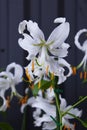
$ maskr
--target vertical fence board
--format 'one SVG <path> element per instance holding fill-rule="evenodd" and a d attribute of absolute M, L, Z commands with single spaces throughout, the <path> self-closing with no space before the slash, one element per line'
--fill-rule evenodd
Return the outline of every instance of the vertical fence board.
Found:
<path fill-rule="evenodd" d="M 7 15 L 8 13 L 7 6 L 7 2 L 5 2 L 2 0 L 0 2 L 0 68 L 4 68 L 6 66 L 8 61 L 7 62 L 8 58 L 8 49 L 7 51 L 8 44 L 7 46 L 8 39 L 8 21 L 7 23 L 8 19 Z"/>
<path fill-rule="evenodd" d="M 55 24 L 53 22 L 56 17 L 58 17 L 58 0 L 47 0 L 49 1 L 45 0 L 42 0 L 41 3 L 41 26 L 46 36 L 46 39 L 54 28 L 55 26 Z"/>
<path fill-rule="evenodd" d="M 18 36 L 19 38 L 18 29 L 18 25 L 21 20 L 23 20 L 23 0 L 6 0 L 8 1 L 1 0 L 0 3 L 0 68 L 4 68 L 9 64 L 12 62 L 17 62 L 19 64 L 23 65 L 23 52 L 20 50 L 23 50 L 19 47 L 18 42 Z M 14 103 L 14 99 L 11 103 L 12 104 L 11 109 L 7 111 L 7 121 L 11 123 L 10 124 L 14 126 L 14 129 L 20 129 L 21 122 L 19 121 L 21 121 L 20 108 L 18 108 L 18 104 Z M 22 90 L 23 92 L 23 89 Z"/>

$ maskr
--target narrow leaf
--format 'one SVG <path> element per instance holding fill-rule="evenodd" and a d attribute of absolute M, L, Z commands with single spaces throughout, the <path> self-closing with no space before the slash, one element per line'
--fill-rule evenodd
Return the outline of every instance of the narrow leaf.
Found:
<path fill-rule="evenodd" d="M 0 129 L 3 130 L 13 130 L 13 129 L 10 124 L 2 122 L 0 122 Z"/>

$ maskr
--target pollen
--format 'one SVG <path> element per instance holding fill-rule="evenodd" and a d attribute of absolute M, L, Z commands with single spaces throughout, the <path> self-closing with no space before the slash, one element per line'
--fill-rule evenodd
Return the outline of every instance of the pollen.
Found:
<path fill-rule="evenodd" d="M 29 73 L 28 72 L 28 68 L 26 68 L 25 72 L 26 76 L 28 79 L 31 84 L 31 77 Z"/>
<path fill-rule="evenodd" d="M 74 123 L 74 130 L 76 127 L 76 123 Z"/>
<path fill-rule="evenodd" d="M 84 72 L 84 81 L 87 77 L 87 72 Z"/>
<path fill-rule="evenodd" d="M 31 84 L 30 87 L 32 91 L 34 88 L 34 84 Z"/>
<path fill-rule="evenodd" d="M 49 65 L 46 67 L 46 75 L 48 75 Z"/>
<path fill-rule="evenodd" d="M 10 97 L 8 95 L 6 101 L 7 108 L 10 108 Z"/>
<path fill-rule="evenodd" d="M 27 94 L 26 96 L 21 99 L 20 99 L 19 103 L 23 104 L 27 103 L 28 98 Z"/>
<path fill-rule="evenodd" d="M 72 67 L 72 71 L 73 75 L 76 75 L 76 67 Z"/>
<path fill-rule="evenodd" d="M 84 78 L 83 77 L 83 72 L 80 72 L 80 79 Z"/>
<path fill-rule="evenodd" d="M 64 126 L 63 130 L 71 130 L 70 127 L 69 127 L 65 125 Z"/>
<path fill-rule="evenodd" d="M 85 70 L 84 72 L 80 72 L 80 79 L 82 79 L 86 80 L 87 78 L 87 72 Z"/>
<path fill-rule="evenodd" d="M 32 61 L 32 73 L 34 70 L 34 61 Z"/>

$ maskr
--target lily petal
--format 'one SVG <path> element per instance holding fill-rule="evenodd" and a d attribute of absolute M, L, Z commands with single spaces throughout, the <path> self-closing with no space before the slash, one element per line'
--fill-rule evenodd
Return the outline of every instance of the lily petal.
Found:
<path fill-rule="evenodd" d="M 27 24 L 27 21 L 26 20 L 22 20 L 24 21 L 20 22 L 18 29 L 19 33 L 22 34 L 23 34 L 24 31 Z"/>
<path fill-rule="evenodd" d="M 66 61 L 64 59 L 60 58 L 58 61 L 59 64 L 64 67 L 67 67 L 68 71 L 69 71 L 68 74 L 65 75 L 68 77 L 72 74 L 72 70 L 70 64 Z"/>
<path fill-rule="evenodd" d="M 35 41 L 27 34 L 22 34 L 24 35 L 24 39 L 20 38 L 18 41 L 18 42 L 20 46 L 21 47 L 28 52 L 27 60 L 28 58 L 28 60 L 32 59 L 32 57 L 36 56 L 38 52 L 40 47 L 34 46 L 33 44 L 37 41 Z M 35 50 L 35 54 L 34 52 Z"/>
<path fill-rule="evenodd" d="M 7 66 L 6 71 L 7 72 L 11 72 L 12 69 L 14 69 L 14 75 L 13 73 L 14 77 L 14 80 L 15 84 L 16 84 L 22 81 L 23 71 L 22 67 L 19 65 L 15 63 L 11 63 L 11 64 Z"/>
<path fill-rule="evenodd" d="M 58 19 L 57 17 L 54 21 L 54 23 L 64 23 L 66 20 L 66 18 L 60 17 Z"/>
<path fill-rule="evenodd" d="M 41 39 L 45 40 L 44 39 L 44 35 L 40 28 L 39 28 L 37 23 L 30 20 L 27 22 L 27 28 L 30 33 L 30 34 L 36 42 L 40 42 Z"/>
<path fill-rule="evenodd" d="M 79 39 L 80 35 L 85 32 L 87 32 L 87 29 L 80 29 L 82 30 L 78 31 L 75 37 L 75 44 L 80 50 L 84 51 L 83 46 L 80 44 Z"/>
<path fill-rule="evenodd" d="M 46 130 L 54 130 L 56 127 L 56 125 L 54 121 L 50 121 L 52 122 L 45 123 L 43 124 L 43 128 L 41 129 Z"/>
<path fill-rule="evenodd" d="M 47 43 L 53 42 L 54 43 L 50 45 L 50 49 L 59 47 L 62 43 L 63 44 L 67 37 L 68 37 L 70 29 L 69 24 L 70 23 L 66 22 L 61 24 L 57 27 L 56 27 L 50 35 L 47 41 Z"/>
<path fill-rule="evenodd" d="M 76 116 L 77 117 L 81 117 L 82 115 L 82 110 L 80 110 L 77 108 L 73 108 L 68 112 Z M 65 117 L 67 119 L 73 119 L 75 117 L 70 116 L 72 115 L 66 114 Z M 70 108 L 72 106 L 68 106 L 67 108 L 66 106 L 66 110 Z"/>
<path fill-rule="evenodd" d="M 54 118 L 55 116 L 56 112 L 55 114 L 56 108 L 54 105 L 51 105 L 47 102 L 48 101 L 39 97 L 36 99 L 36 102 L 32 104 L 32 107 L 41 109 L 42 110 L 49 115 L 53 115 Z M 50 112 L 49 109 L 48 108 L 50 108 Z"/>
<path fill-rule="evenodd" d="M 60 96 L 62 95 L 59 95 L 60 103 L 60 108 L 62 112 L 66 107 L 67 105 L 67 103 L 65 99 Z"/>

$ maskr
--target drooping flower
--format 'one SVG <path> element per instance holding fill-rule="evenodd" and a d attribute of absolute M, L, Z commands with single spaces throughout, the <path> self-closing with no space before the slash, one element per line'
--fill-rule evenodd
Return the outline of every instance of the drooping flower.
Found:
<path fill-rule="evenodd" d="M 21 82 L 22 81 L 23 71 L 22 67 L 19 65 L 15 63 L 12 63 L 7 66 L 6 71 L 2 71 L 0 74 L 0 96 L 3 100 L 3 103 L 1 107 L 0 106 L 0 110 L 6 110 L 6 106 L 8 106 L 6 104 L 8 100 L 5 98 L 5 92 L 9 89 L 11 89 L 11 95 L 8 97 L 10 97 L 10 101 L 11 100 L 14 94 L 18 96 L 20 96 L 20 95 L 17 91 L 15 87 L 15 86 Z"/>
<path fill-rule="evenodd" d="M 53 104 L 52 103 L 53 98 L 55 97 L 54 94 L 53 90 L 51 91 L 49 91 L 49 88 L 46 93 L 45 98 L 44 98 L 40 95 L 35 98 L 36 97 L 31 97 L 27 102 L 27 104 L 26 104 L 21 107 L 21 109 L 22 113 L 26 105 L 30 105 L 31 107 L 36 108 L 36 109 L 33 114 L 33 116 L 35 120 L 34 122 L 35 126 L 42 126 L 42 129 L 51 130 L 55 129 L 57 127 L 55 122 L 53 121 L 51 117 L 53 117 L 56 121 L 56 106 Z M 71 116 L 72 115 L 66 114 L 62 117 L 62 124 L 63 126 L 67 126 L 67 127 L 72 129 L 70 130 L 74 130 L 74 124 L 72 124 L 68 121 L 75 118 Z M 61 112 L 65 112 L 67 110 L 71 107 L 71 105 L 67 106 L 67 103 L 65 99 L 61 97 L 61 95 L 59 96 L 60 102 L 60 110 Z M 72 108 L 69 112 L 71 114 L 75 115 L 77 117 L 81 117 L 82 113 L 82 111 L 76 108 Z M 44 111 L 44 113 L 41 117 L 41 112 Z M 51 100 L 48 99 L 50 99 L 48 94 L 50 93 Z"/>
<path fill-rule="evenodd" d="M 82 34 L 86 32 L 87 32 L 87 29 L 82 29 L 78 31 L 75 37 L 75 44 L 79 50 L 80 49 L 83 53 L 84 52 L 85 55 L 84 56 L 81 62 L 78 66 L 79 69 L 83 64 L 83 70 L 86 71 L 87 67 L 86 69 L 87 61 L 87 40 L 84 41 L 82 45 L 81 44 L 79 41 L 79 39 L 81 35 Z"/>

